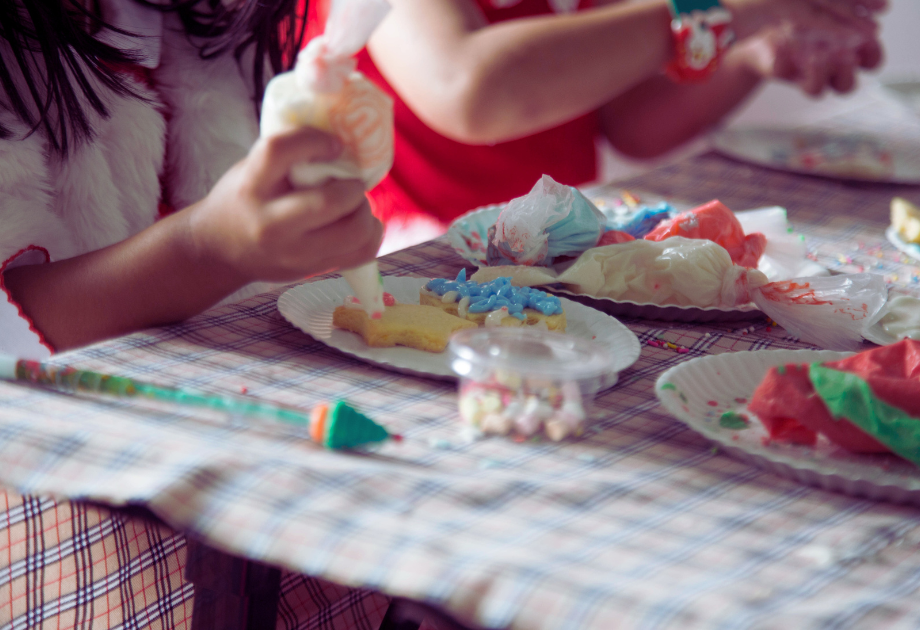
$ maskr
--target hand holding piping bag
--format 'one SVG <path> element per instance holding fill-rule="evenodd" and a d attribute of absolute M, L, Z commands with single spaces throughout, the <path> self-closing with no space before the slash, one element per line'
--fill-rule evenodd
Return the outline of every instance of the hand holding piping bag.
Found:
<path fill-rule="evenodd" d="M 299 55 L 294 70 L 276 76 L 266 88 L 261 117 L 261 134 L 266 137 L 294 127 L 311 126 L 333 133 L 341 139 L 345 148 L 341 159 L 328 163 L 303 163 L 292 168 L 289 177 L 294 186 L 316 186 L 330 179 L 362 179 L 366 189 L 372 188 L 386 175 L 393 163 L 393 105 L 391 99 L 355 69 L 354 55 L 363 48 L 371 34 L 390 9 L 385 0 L 332 0 L 325 32 L 312 40 Z M 371 318 L 380 318 L 384 307 L 382 282 L 375 260 L 357 268 L 341 272 Z"/>

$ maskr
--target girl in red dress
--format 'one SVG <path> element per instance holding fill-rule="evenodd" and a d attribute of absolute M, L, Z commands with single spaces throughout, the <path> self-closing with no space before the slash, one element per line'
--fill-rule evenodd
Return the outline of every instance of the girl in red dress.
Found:
<path fill-rule="evenodd" d="M 881 58 L 873 13 L 883 8 L 886 0 L 723 0 L 723 6 L 731 12 L 738 42 L 722 59 L 721 67 L 701 84 L 677 84 L 661 72 L 674 55 L 668 0 L 391 0 L 392 10 L 359 57 L 359 69 L 394 97 L 396 133 L 395 164 L 390 174 L 370 195 L 377 215 L 386 220 L 425 216 L 444 224 L 470 209 L 523 195 L 544 173 L 565 184 L 579 185 L 596 179 L 595 138 L 603 134 L 620 153 L 636 158 L 655 157 L 683 143 L 718 122 L 767 77 L 796 81 L 806 91 L 815 95 L 828 88 L 842 93 L 852 89 L 857 69 L 877 66 Z M 311 2 L 308 37 L 322 31 L 328 0 Z"/>

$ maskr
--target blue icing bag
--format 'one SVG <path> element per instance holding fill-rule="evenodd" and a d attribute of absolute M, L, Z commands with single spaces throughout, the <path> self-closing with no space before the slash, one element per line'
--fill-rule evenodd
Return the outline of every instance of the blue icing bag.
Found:
<path fill-rule="evenodd" d="M 557 183 L 549 175 L 544 175 L 527 195 L 512 200 L 500 214 L 490 233 L 487 261 L 489 265 L 507 264 L 528 265 L 550 265 L 558 256 L 576 256 L 595 246 L 604 230 L 606 218 L 591 202 L 575 188 Z"/>

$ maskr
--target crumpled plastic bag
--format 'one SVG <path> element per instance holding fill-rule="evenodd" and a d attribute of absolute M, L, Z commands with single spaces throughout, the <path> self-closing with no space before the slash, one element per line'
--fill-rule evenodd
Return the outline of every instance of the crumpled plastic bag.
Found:
<path fill-rule="evenodd" d="M 748 268 L 757 268 L 758 262 L 767 244 L 767 239 L 763 234 L 755 232 L 746 234 L 733 212 L 718 200 L 714 200 L 680 214 L 671 219 L 663 221 L 644 237 L 647 241 L 658 241 L 677 236 L 696 239 L 708 239 L 720 245 L 726 249 L 734 263 Z"/>
<path fill-rule="evenodd" d="M 489 240 L 487 255 L 487 264 L 550 265 L 557 258 L 563 256 L 576 256 L 597 244 L 603 232 L 607 218 L 576 188 L 558 183 L 548 175 L 544 175 L 527 195 L 512 200 L 501 212 L 496 222 L 494 234 Z"/>
<path fill-rule="evenodd" d="M 733 264 L 727 250 L 712 241 L 679 237 L 672 237 L 661 242 L 640 240 L 589 249 L 563 270 L 514 266 L 483 267 L 472 276 L 474 280 L 482 282 L 501 276 L 510 276 L 516 286 L 533 286 L 558 283 L 577 293 L 623 301 L 669 305 L 707 307 L 731 307 L 750 303 L 749 287 L 765 284 L 768 280 L 760 272 Z"/>
<path fill-rule="evenodd" d="M 706 307 L 737 307 L 753 302 L 758 308 L 799 339 L 829 350 L 852 350 L 858 348 L 866 331 L 882 316 L 888 293 L 882 276 L 867 273 L 794 279 L 770 283 L 761 271 L 733 264 L 726 250 L 712 241 L 672 237 L 662 241 L 639 240 L 589 249 L 572 263 L 554 268 L 523 266 L 483 267 L 471 277 L 478 282 L 485 282 L 501 276 L 510 276 L 515 286 L 535 286 L 559 284 L 576 293 L 602 298 L 646 304 Z"/>
<path fill-rule="evenodd" d="M 845 351 L 857 349 L 862 341 L 864 331 L 880 318 L 888 296 L 887 287 L 881 275 L 867 273 L 861 273 L 815 278 L 801 278 L 770 283 L 757 287 L 751 287 L 751 297 L 758 308 L 796 337 L 825 349 Z"/>
<path fill-rule="evenodd" d="M 826 276 L 829 272 L 817 263 L 807 258 L 808 252 L 804 236 L 794 232 L 788 220 L 786 208 L 774 206 L 749 211 L 737 212 L 735 216 L 746 234 L 761 233 L 766 237 L 766 245 L 756 267 L 772 281 L 805 277 Z"/>
<path fill-rule="evenodd" d="M 615 209 L 606 209 L 602 211 L 607 217 L 606 229 L 627 233 L 635 238 L 643 238 L 663 221 L 669 219 L 674 212 L 674 208 L 666 202 L 660 202 L 653 206 L 642 205 L 631 211 L 626 210 L 621 206 Z M 619 212 L 624 212 L 624 216 L 620 216 Z"/>
<path fill-rule="evenodd" d="M 344 148 L 342 156 L 333 162 L 296 164 L 291 168 L 290 179 L 296 186 L 316 186 L 330 179 L 362 179 L 367 190 L 379 183 L 392 166 L 394 152 L 393 109 L 392 99 L 356 70 L 354 55 L 364 47 L 371 34 L 391 8 L 385 0 L 332 0 L 325 32 L 312 40 L 298 55 L 294 70 L 276 75 L 266 87 L 260 123 L 260 135 L 269 136 L 294 128 L 312 126 L 334 134 L 342 141 Z"/>
<path fill-rule="evenodd" d="M 859 453 L 879 453 L 892 451 L 920 465 L 920 341 L 903 340 L 897 343 L 863 352 L 841 360 L 815 364 L 793 364 L 771 368 L 751 398 L 748 408 L 757 415 L 769 432 L 771 440 L 815 446 L 819 432 L 844 449 Z"/>

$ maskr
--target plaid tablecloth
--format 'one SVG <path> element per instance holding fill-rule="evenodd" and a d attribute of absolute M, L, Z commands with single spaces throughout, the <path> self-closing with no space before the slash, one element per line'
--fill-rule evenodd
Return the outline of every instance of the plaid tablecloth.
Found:
<path fill-rule="evenodd" d="M 253 431 L 201 421 L 189 410 L 141 407 L 132 402 L 78 399 L 0 383 L 0 483 L 30 496 L 4 513 L 0 535 L 11 550 L 0 562 L 0 607 L 15 619 L 0 619 L 2 628 L 28 628 L 42 605 L 53 620 L 56 607 L 86 611 L 85 599 L 99 596 L 98 608 L 125 619 L 123 627 L 183 627 L 191 595 L 168 569 L 181 565 L 182 538 L 165 528 L 139 529 L 129 517 L 92 513 L 102 529 L 83 522 L 87 507 L 35 498 L 50 495 L 119 504 L 143 503 L 176 529 L 193 532 L 213 546 L 287 568 L 289 585 L 301 572 L 333 583 L 426 600 L 481 626 L 524 628 L 920 628 L 920 515 L 916 508 L 862 500 L 799 485 L 730 458 L 662 411 L 652 390 L 659 373 L 694 356 L 733 351 L 805 347 L 765 321 L 708 325 L 626 320 L 644 344 L 640 360 L 597 400 L 596 428 L 581 439 L 560 444 L 492 439 L 469 443 L 459 439 L 454 385 L 403 375 L 352 359 L 297 331 L 278 315 L 275 292 L 206 313 L 181 325 L 143 332 L 57 357 L 59 361 L 171 385 L 247 395 L 302 407 L 344 396 L 406 439 L 368 455 L 331 453 L 271 430 Z M 847 184 L 754 168 L 710 154 L 625 182 L 625 186 L 699 203 L 717 197 L 735 210 L 782 204 L 813 245 L 815 258 L 831 267 L 876 269 L 911 290 L 920 269 L 883 242 L 889 200 L 894 193 L 920 201 L 918 188 Z M 463 263 L 442 239 L 386 257 L 381 264 L 386 275 L 454 276 Z M 22 590 L 42 570 L 65 574 L 85 587 L 54 593 Z M 333 627 L 329 617 L 319 620 L 278 619 L 281 627 Z M 109 559 L 103 546 L 87 556 L 92 541 L 107 541 L 127 555 Z M 646 344 L 661 337 L 691 350 L 687 355 Z M 106 564 L 130 567 L 104 581 Z M 303 581 L 301 593 L 316 592 L 318 582 Z M 47 526 L 55 518 L 67 527 Z"/>

